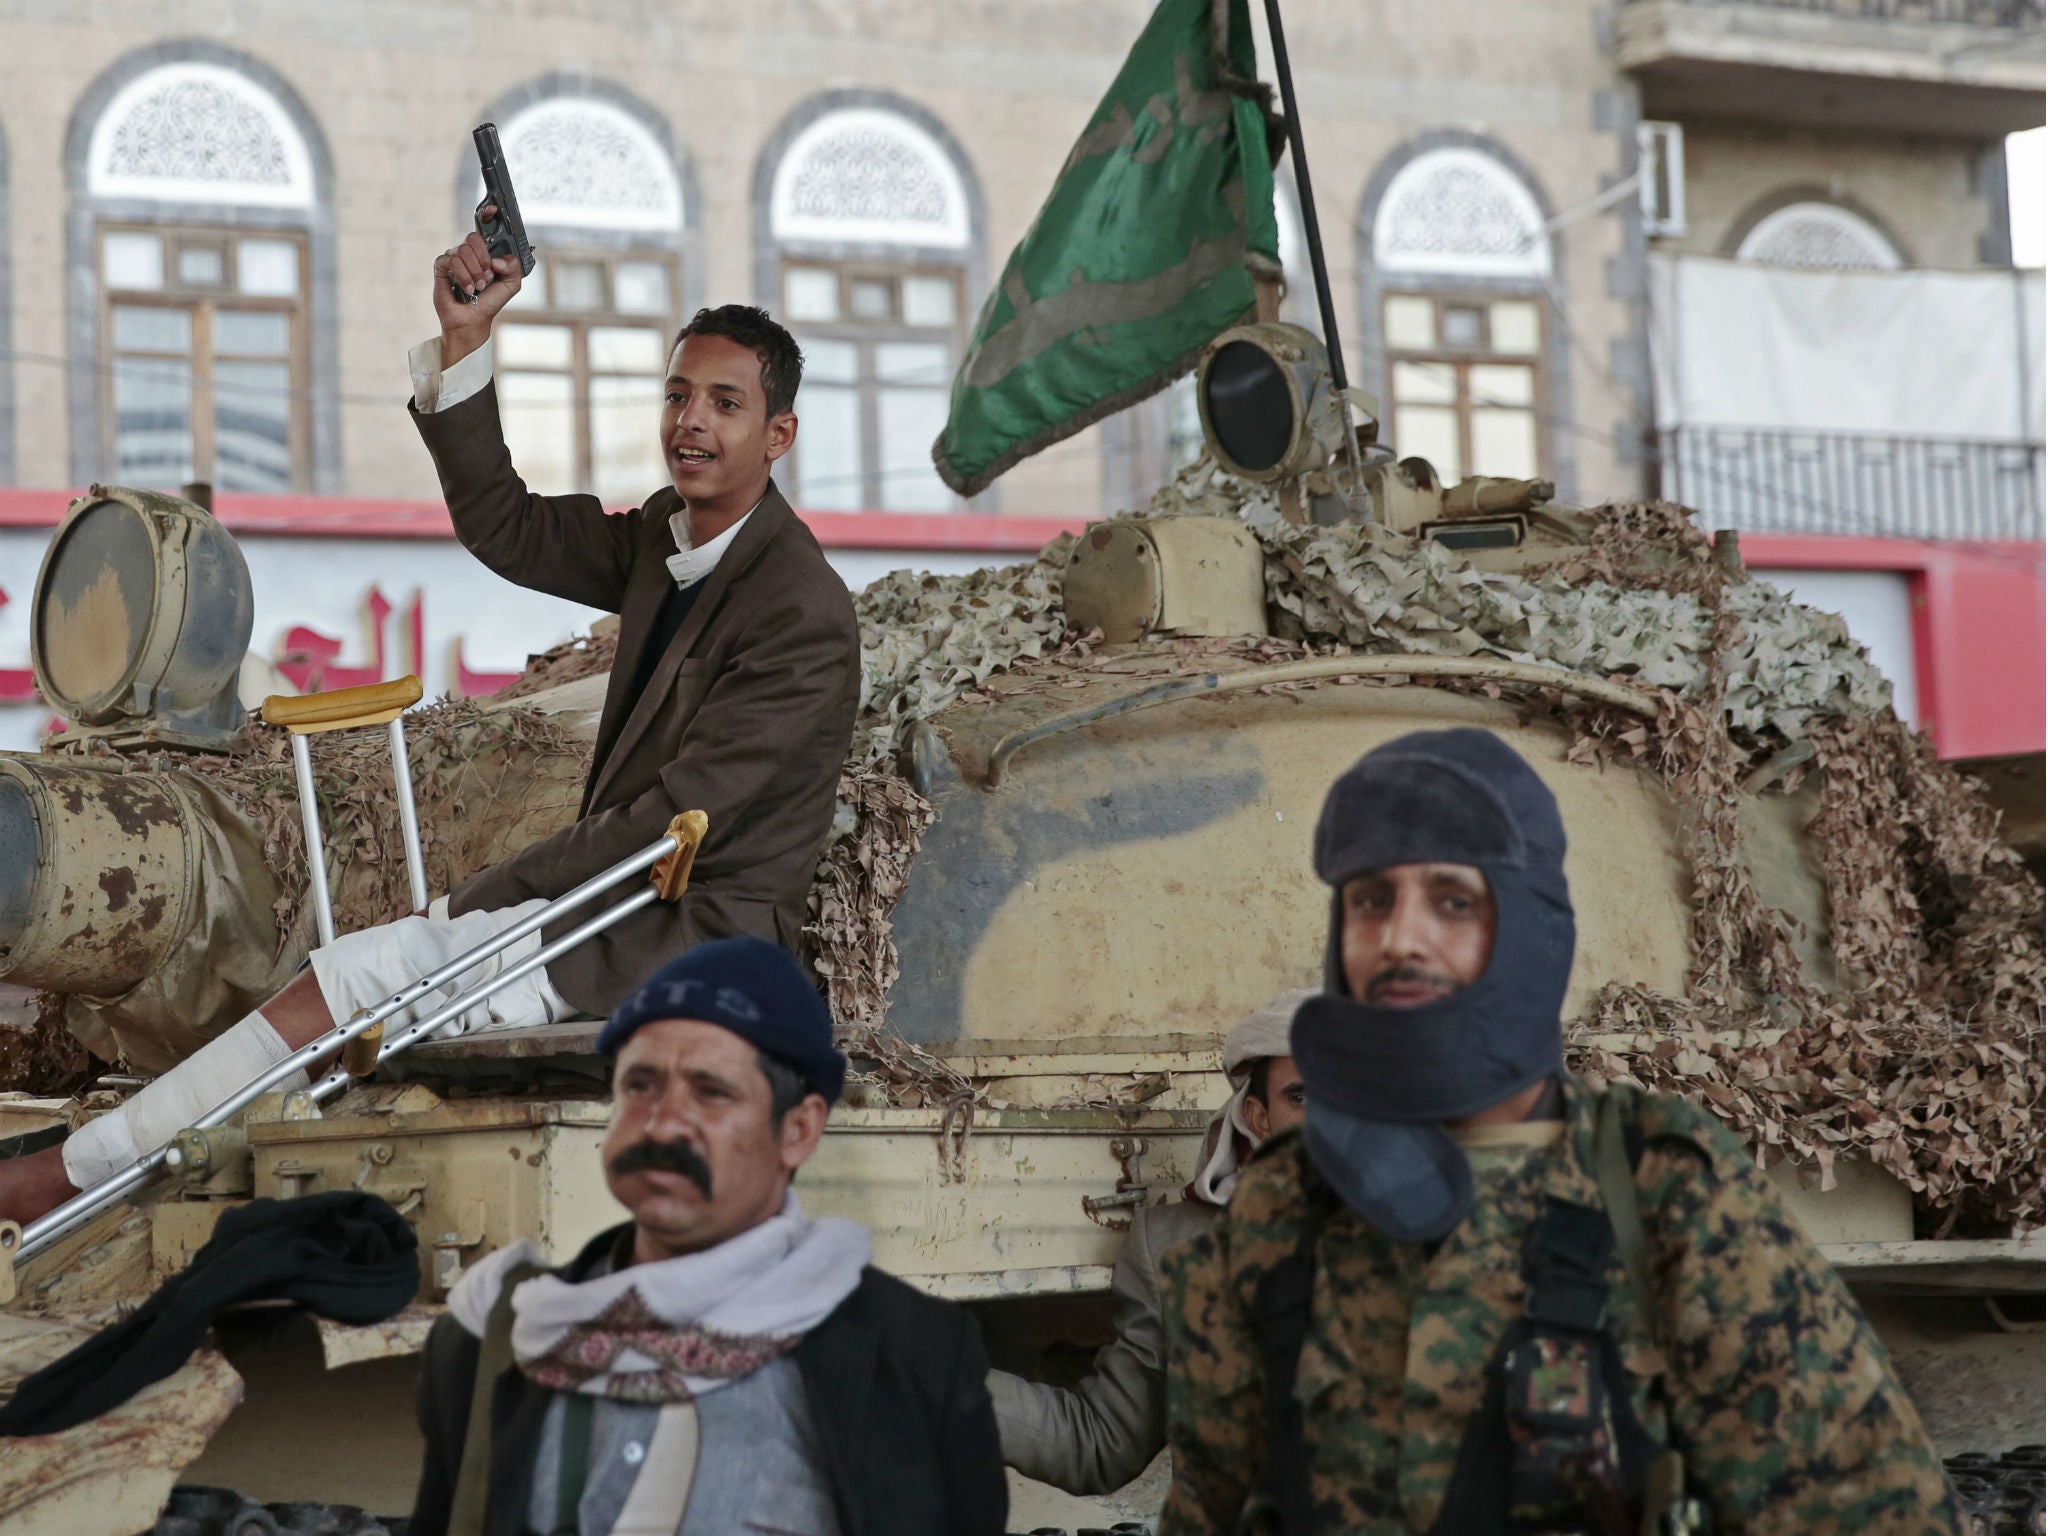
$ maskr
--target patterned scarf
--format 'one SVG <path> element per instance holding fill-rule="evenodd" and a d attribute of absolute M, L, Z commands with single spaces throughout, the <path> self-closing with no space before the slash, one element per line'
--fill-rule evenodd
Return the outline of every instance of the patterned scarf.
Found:
<path fill-rule="evenodd" d="M 551 1273 L 527 1279 L 513 1291 L 513 1353 L 520 1370 L 539 1386 L 632 1402 L 661 1404 L 691 1400 L 786 1355 L 855 1289 L 872 1255 L 872 1235 L 860 1224 L 832 1216 L 809 1221 L 792 1192 L 779 1215 L 704 1252 L 613 1270 L 574 1283 Z M 473 1265 L 449 1297 L 450 1310 L 467 1331 L 480 1338 L 509 1269 L 539 1260 L 534 1243 L 524 1240 Z"/>

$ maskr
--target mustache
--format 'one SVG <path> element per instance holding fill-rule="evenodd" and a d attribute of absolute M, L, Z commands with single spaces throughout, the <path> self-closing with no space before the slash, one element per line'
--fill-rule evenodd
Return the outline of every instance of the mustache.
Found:
<path fill-rule="evenodd" d="M 1430 985 L 1447 994 L 1458 989 L 1458 984 L 1454 978 L 1417 965 L 1399 964 L 1382 969 L 1370 978 L 1365 989 L 1367 1002 L 1373 1000 L 1388 986 L 1406 983 L 1418 983 Z"/>
<path fill-rule="evenodd" d="M 712 1175 L 709 1166 L 693 1146 L 684 1140 L 666 1141 L 649 1140 L 631 1146 L 614 1158 L 609 1171 L 616 1177 L 649 1170 L 673 1173 L 686 1178 L 697 1185 L 707 1199 L 712 1195 Z"/>

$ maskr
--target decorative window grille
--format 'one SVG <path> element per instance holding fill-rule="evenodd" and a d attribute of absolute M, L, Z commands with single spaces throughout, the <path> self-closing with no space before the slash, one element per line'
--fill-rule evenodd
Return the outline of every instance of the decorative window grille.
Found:
<path fill-rule="evenodd" d="M 1903 265 L 1902 257 L 1886 236 L 1867 220 L 1840 206 L 1818 202 L 1799 202 L 1780 208 L 1761 219 L 1745 236 L 1737 251 L 1737 259 L 1784 267 L 1831 270 L 1897 270 Z"/>
<path fill-rule="evenodd" d="M 965 251 L 972 239 L 966 193 L 952 159 L 930 134 L 901 114 L 877 108 L 849 108 L 826 113 L 797 133 L 777 168 L 771 192 L 771 229 L 778 242 L 868 243 Z"/>
<path fill-rule="evenodd" d="M 1537 196 L 1503 160 L 1474 145 L 1451 145 L 1425 151 L 1403 165 L 1390 180 L 1371 224 L 1378 312 L 1387 371 L 1382 398 L 1391 444 L 1400 455 L 1427 458 L 1447 486 L 1470 474 L 1530 478 L 1549 472 L 1544 410 L 1547 315 L 1544 295 L 1551 272 L 1551 245 Z"/>
<path fill-rule="evenodd" d="M 597 97 L 554 97 L 525 108 L 500 128 L 500 137 L 507 163 L 513 167 L 523 216 L 528 225 L 579 230 L 673 233 L 684 227 L 685 213 L 682 189 L 670 155 L 645 125 L 621 107 Z"/>
<path fill-rule="evenodd" d="M 87 148 L 87 192 L 94 197 L 283 208 L 310 207 L 314 199 L 311 159 L 303 139 L 280 104 L 268 91 L 230 68 L 202 63 L 174 63 L 146 72 L 118 91 L 96 123 Z"/>
<path fill-rule="evenodd" d="M 1398 170 L 1383 196 L 1373 227 L 1374 264 L 1383 272 L 1416 272 L 1473 277 L 1543 279 L 1550 273 L 1550 249 L 1540 208 L 1531 192 L 1505 165 L 1480 149 L 1455 146 L 1426 151 Z"/>
<path fill-rule="evenodd" d="M 200 479 L 221 489 L 276 492 L 305 488 L 311 481 L 308 246 L 303 224 L 315 201 L 311 152 L 291 116 L 271 92 L 231 67 L 179 61 L 145 71 L 116 92 L 93 126 L 87 148 L 84 194 L 108 212 L 93 226 L 101 368 L 100 455 L 110 479 L 169 488 Z"/>

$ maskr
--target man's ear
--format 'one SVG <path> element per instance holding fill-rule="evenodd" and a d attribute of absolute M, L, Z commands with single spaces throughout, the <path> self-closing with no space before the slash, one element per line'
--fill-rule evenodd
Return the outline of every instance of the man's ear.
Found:
<path fill-rule="evenodd" d="M 793 1174 L 816 1150 L 822 1138 L 828 1115 L 828 1105 L 821 1095 L 812 1092 L 802 1099 L 786 1113 L 780 1129 L 780 1160 L 786 1172 Z"/>
<path fill-rule="evenodd" d="M 1244 1120 L 1255 1138 L 1262 1143 L 1270 1137 L 1271 1125 L 1267 1104 L 1257 1095 L 1248 1094 L 1243 1107 Z"/>
<path fill-rule="evenodd" d="M 773 462 L 786 455 L 795 444 L 799 419 L 794 413 L 784 412 L 771 416 L 768 421 L 766 450 L 769 461 Z"/>

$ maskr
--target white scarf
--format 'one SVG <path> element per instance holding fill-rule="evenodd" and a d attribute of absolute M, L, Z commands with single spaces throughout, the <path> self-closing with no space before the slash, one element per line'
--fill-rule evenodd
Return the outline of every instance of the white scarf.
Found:
<path fill-rule="evenodd" d="M 806 1219 L 793 1191 L 777 1216 L 703 1252 L 632 1266 L 575 1283 L 551 1274 L 528 1278 L 513 1291 L 513 1356 L 523 1372 L 541 1385 L 625 1401 L 665 1403 L 694 1399 L 789 1352 L 854 1290 L 872 1257 L 872 1236 L 863 1225 L 841 1218 Z M 508 1271 L 517 1264 L 538 1262 L 538 1248 L 526 1239 L 476 1263 L 449 1296 L 449 1310 L 470 1334 L 481 1338 Z"/>
<path fill-rule="evenodd" d="M 1243 1160 L 1259 1143 L 1244 1120 L 1243 1109 L 1249 1090 L 1249 1077 L 1237 1085 L 1231 1097 L 1212 1119 L 1206 1129 L 1202 1150 L 1203 1164 L 1189 1186 L 1189 1197 L 1219 1206 L 1227 1206 L 1237 1181 Z"/>

